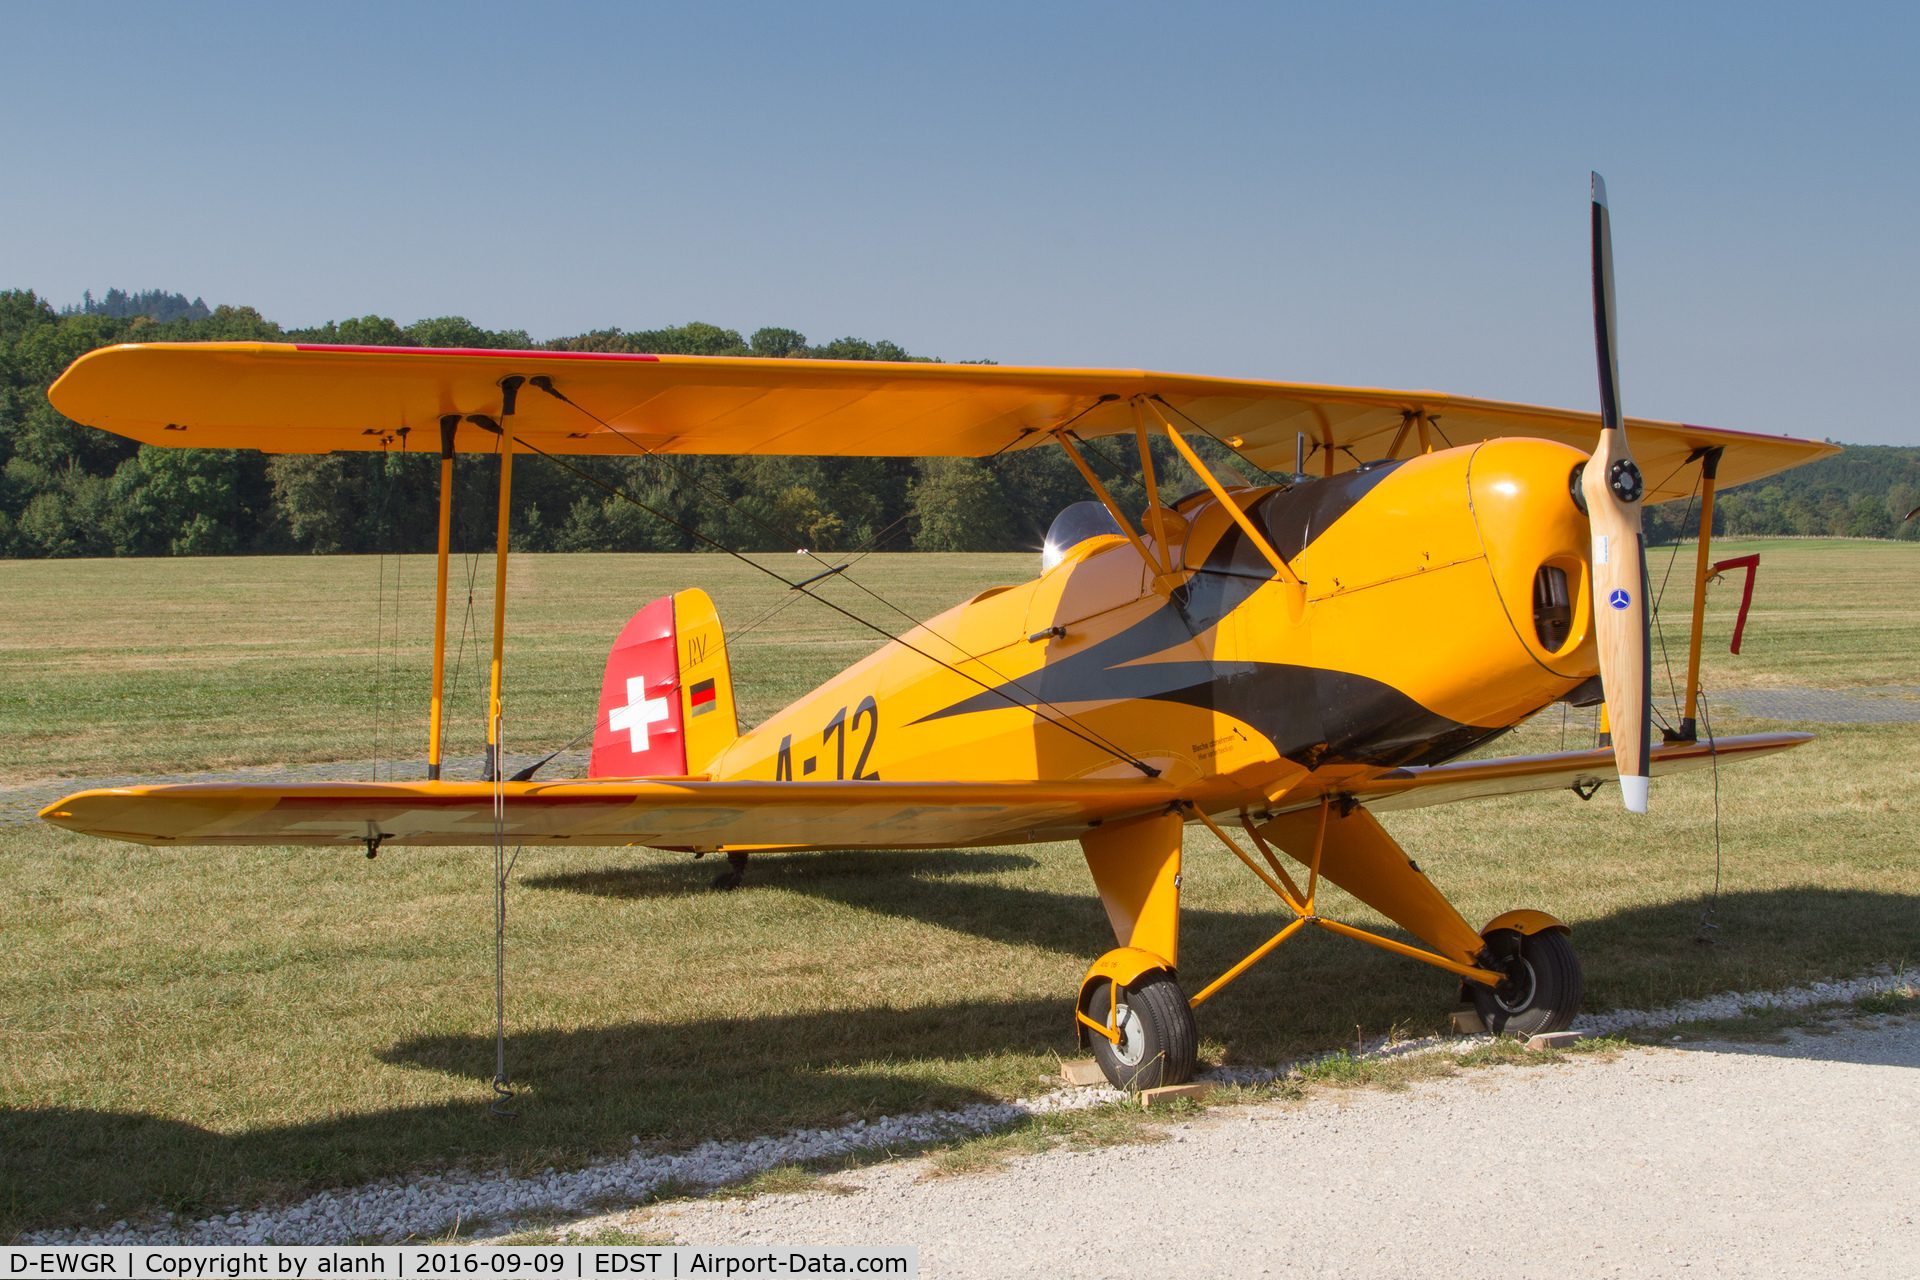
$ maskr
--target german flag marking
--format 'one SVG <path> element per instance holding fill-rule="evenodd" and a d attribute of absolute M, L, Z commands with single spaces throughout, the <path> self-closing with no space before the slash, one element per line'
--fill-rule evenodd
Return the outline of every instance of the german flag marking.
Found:
<path fill-rule="evenodd" d="M 717 696 L 714 678 L 693 683 L 689 688 L 689 698 L 692 715 L 696 717 L 717 710 Z"/>

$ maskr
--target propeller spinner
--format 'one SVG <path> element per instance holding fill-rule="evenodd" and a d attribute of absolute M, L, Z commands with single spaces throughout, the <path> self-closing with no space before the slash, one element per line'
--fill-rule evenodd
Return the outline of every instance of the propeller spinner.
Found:
<path fill-rule="evenodd" d="M 1624 804 L 1631 812 L 1645 813 L 1648 801 L 1651 717 L 1649 619 L 1642 511 L 1644 480 L 1629 450 L 1619 404 L 1613 275 L 1608 202 L 1603 178 L 1592 174 L 1592 265 L 1596 347 L 1602 418 L 1598 442 L 1580 480 L 1592 530 L 1593 611 L 1602 680 Z"/>

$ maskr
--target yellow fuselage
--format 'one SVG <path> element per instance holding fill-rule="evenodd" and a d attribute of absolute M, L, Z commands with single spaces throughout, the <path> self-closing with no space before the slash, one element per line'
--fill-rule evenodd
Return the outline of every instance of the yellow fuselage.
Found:
<path fill-rule="evenodd" d="M 1505 438 L 1283 487 L 1235 489 L 1231 494 L 1304 584 L 1282 581 L 1214 497 L 1203 493 L 1161 513 L 1171 571 L 1145 562 L 1125 537 L 1090 538 L 1034 581 L 985 591 L 886 646 L 739 739 L 711 765 L 716 779 L 965 779 L 1140 777 L 1144 765 L 1178 786 L 1215 780 L 1226 804 L 1275 799 L 1313 770 L 1363 774 L 1440 761 L 1468 750 L 1564 695 L 1597 670 L 1587 593 L 1588 521 L 1571 499 L 1568 475 L 1584 454 L 1549 441 Z M 1543 578 L 1561 572 L 1559 614 Z"/>

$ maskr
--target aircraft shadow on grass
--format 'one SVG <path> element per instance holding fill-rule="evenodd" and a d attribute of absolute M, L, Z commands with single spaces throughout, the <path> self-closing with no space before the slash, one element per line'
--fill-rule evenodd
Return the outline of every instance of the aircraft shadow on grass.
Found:
<path fill-rule="evenodd" d="M 487 1032 L 410 1038 L 373 1055 L 383 1063 L 471 1080 L 470 1097 L 457 1102 L 341 1113 L 315 1122 L 226 1133 L 154 1114 L 52 1106 L 0 1110 L 0 1239 L 47 1225 L 102 1225 L 158 1206 L 196 1216 L 277 1193 L 302 1193 L 450 1163 L 481 1167 L 626 1152 L 633 1134 L 678 1143 L 843 1123 L 845 1118 L 960 1107 L 997 1098 L 964 1082 L 951 1065 L 956 1058 L 989 1059 L 1063 1043 L 1061 1001 L 984 999 L 977 1002 L 808 1012 L 673 1024 L 645 1023 L 509 1031 L 506 1047 L 517 1119 L 502 1119 L 489 1113 L 494 1041 Z"/>
<path fill-rule="evenodd" d="M 1585 969 L 1587 1008 L 1661 1006 L 1702 990 L 1753 990 L 1795 985 L 1802 974 L 1856 972 L 1920 955 L 1920 896 L 1817 887 L 1721 894 L 1709 945 L 1698 942 L 1707 902 L 1695 898 L 1636 907 L 1572 923 Z M 802 893 L 857 909 L 962 932 L 991 942 L 1044 948 L 1089 962 L 1111 943 L 1104 913 L 1091 889 L 1081 894 L 1035 890 L 952 873 L 987 875 L 1036 865 L 1034 857 L 1001 853 L 849 851 L 837 854 L 755 859 L 747 886 Z M 1377 1017 L 1382 997 L 1393 1007 L 1389 1016 L 1416 1024 L 1434 1011 L 1435 991 L 1450 1008 L 1457 981 L 1437 970 L 1309 930 L 1269 957 L 1216 997 L 1202 1018 L 1202 1032 L 1233 1042 L 1249 1023 L 1328 1023 L 1327 1000 L 1343 1001 L 1342 989 L 1367 992 Z M 1189 991 L 1239 960 L 1289 920 L 1277 903 L 1267 914 L 1186 909 L 1181 916 L 1182 976 Z M 691 864 L 613 868 L 527 880 L 528 887 L 627 898 L 687 892 Z M 1284 1055 L 1332 1043 L 1336 1023 L 1308 1031 L 1315 1043 L 1267 1044 Z M 1876 1050 L 1835 1044 L 1833 1053 L 1849 1061 Z M 1382 933 L 1418 945 L 1418 938 L 1387 927 Z M 1801 1045 L 1798 1051 L 1824 1057 L 1817 1046 Z M 1697 979 L 1715 973 L 1711 987 Z"/>
<path fill-rule="evenodd" d="M 375 1054 L 380 1062 L 470 1079 L 472 1100 L 340 1114 L 317 1121 L 226 1134 L 155 1114 L 50 1106 L 0 1110 L 0 1234 L 60 1224 L 105 1224 L 158 1205 L 195 1216 L 267 1194 L 296 1194 L 436 1165 L 537 1161 L 628 1151 L 632 1134 L 681 1140 L 754 1135 L 902 1111 L 963 1106 L 989 1096 L 965 1082 L 967 1060 L 1073 1051 L 1066 997 L 1003 999 L 983 990 L 976 999 L 755 1015 L 672 1024 L 631 1021 L 596 1027 L 540 1027 L 509 1032 L 506 1049 L 520 1118 L 504 1122 L 487 1112 L 494 1043 L 488 1031 L 408 1039 Z M 1613 1004 L 1626 989 L 1745 989 L 1776 980 L 1781 965 L 1830 972 L 1855 970 L 1920 952 L 1920 896 L 1800 887 L 1721 896 L 1719 946 L 1693 944 L 1702 904 L 1696 900 L 1636 908 L 1577 923 L 1575 938 L 1587 966 L 1589 1003 Z M 1093 896 L 1051 893 L 944 876 L 951 869 L 1015 870 L 1030 863 L 1025 854 L 861 854 L 821 858 L 814 872 L 757 860 L 751 881 L 1005 942 L 1037 944 L 1090 960 L 1108 944 L 1104 916 Z M 1370 1017 L 1430 1021 L 1452 1002 L 1451 978 L 1370 948 L 1308 932 L 1205 1007 L 1201 1030 L 1230 1048 L 1245 1028 L 1299 1025 L 1310 1049 L 1341 1044 L 1358 1001 L 1369 1001 Z M 620 897 L 683 893 L 712 873 L 712 860 L 529 879 L 536 888 Z M 1214 974 L 1271 934 L 1278 916 L 1189 912 L 1187 965 L 1193 974 Z M 1913 1065 L 1903 1055 L 1835 1037 L 1797 1042 L 1795 1052 L 1842 1061 Z"/>

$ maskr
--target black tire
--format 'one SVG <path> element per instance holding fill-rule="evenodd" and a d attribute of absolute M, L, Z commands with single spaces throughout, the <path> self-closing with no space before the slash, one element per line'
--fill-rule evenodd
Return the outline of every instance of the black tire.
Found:
<path fill-rule="evenodd" d="M 1123 1042 L 1117 1047 L 1103 1035 L 1088 1032 L 1094 1054 L 1106 1077 L 1118 1089 L 1133 1091 L 1185 1083 L 1193 1077 L 1197 1064 L 1198 1034 L 1190 1006 L 1175 979 L 1164 972 L 1155 972 L 1122 989 L 1121 1012 Z M 1104 981 L 1092 991 L 1087 1016 L 1103 1025 L 1107 1024 L 1114 984 Z"/>
<path fill-rule="evenodd" d="M 1487 934 L 1483 963 L 1507 973 L 1509 978 L 1496 989 L 1469 982 L 1470 997 L 1482 1022 L 1490 1033 L 1524 1036 L 1567 1030 L 1580 1009 L 1583 990 L 1581 968 L 1567 936 L 1552 928 L 1525 936 L 1504 928 Z"/>

